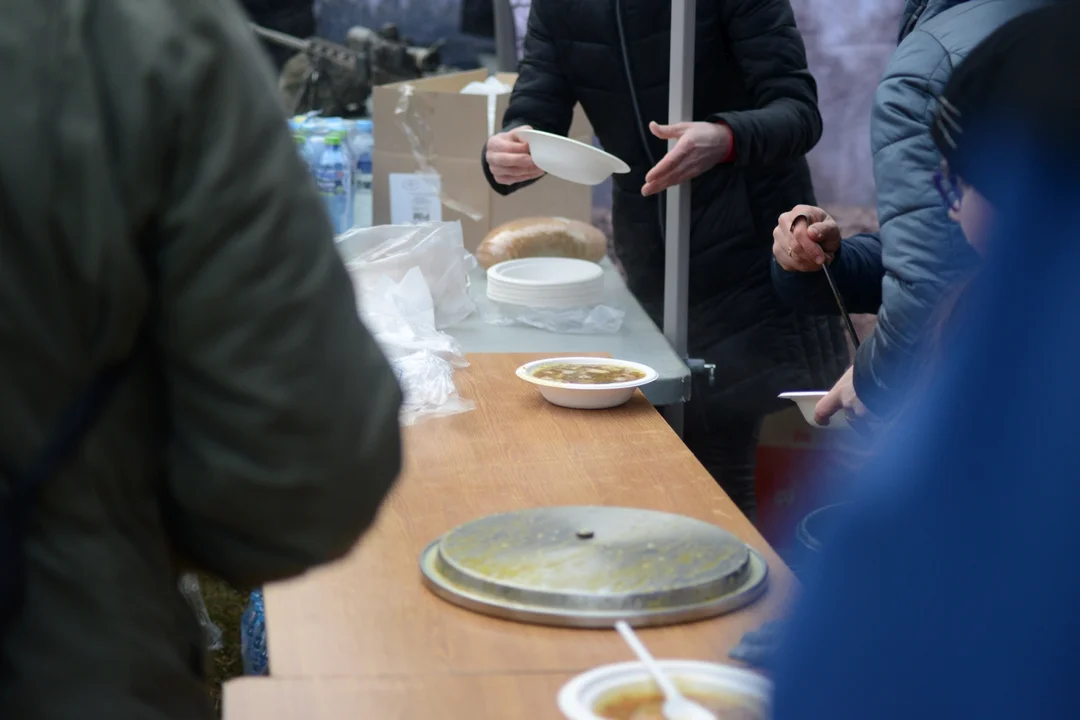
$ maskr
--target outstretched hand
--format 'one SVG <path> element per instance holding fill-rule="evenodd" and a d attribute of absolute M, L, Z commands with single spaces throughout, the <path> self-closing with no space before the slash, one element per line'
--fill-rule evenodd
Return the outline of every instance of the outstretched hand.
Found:
<path fill-rule="evenodd" d="M 723 161 L 729 154 L 733 141 L 731 130 L 725 124 L 706 122 L 686 122 L 662 126 L 653 121 L 650 125 L 650 131 L 658 138 L 677 141 L 675 145 L 648 173 L 642 191 L 643 196 L 650 196 L 693 179 Z"/>

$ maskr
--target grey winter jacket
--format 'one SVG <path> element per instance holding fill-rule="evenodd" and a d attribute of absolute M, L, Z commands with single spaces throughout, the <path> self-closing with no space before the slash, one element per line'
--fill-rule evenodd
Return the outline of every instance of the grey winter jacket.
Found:
<path fill-rule="evenodd" d="M 955 66 L 992 31 L 1014 17 L 1054 0 L 909 0 L 901 21 L 900 44 L 891 58 L 876 93 L 871 120 L 871 138 L 880 232 L 846 238 L 831 269 L 852 311 L 873 312 L 880 291 L 877 327 L 858 352 L 853 377 L 858 397 L 875 413 L 886 414 L 903 398 L 913 372 L 919 367 L 936 309 L 944 293 L 973 269 L 978 259 L 949 215 L 931 177 L 941 162 L 929 132 L 938 97 Z M 780 294 L 809 315 L 835 311 L 835 303 L 822 274 L 787 273 L 774 264 L 774 284 Z"/>
<path fill-rule="evenodd" d="M 0 461 L 26 469 L 56 431 L 58 419 L 102 368 L 135 354 L 135 360 L 71 462 L 48 480 L 27 518 L 25 606 L 0 639 L 0 720 L 211 720 L 200 627 L 176 587 L 178 573 L 193 566 L 244 588 L 291 576 L 345 554 L 370 524 L 400 467 L 399 390 L 389 364 L 357 316 L 352 284 L 336 250 L 324 207 L 289 135 L 269 69 L 237 5 L 219 0 L 21 0 L 0 3 L 0 95 L 6 102 L 0 129 Z M 0 472 L 0 501 L 9 498 L 17 474 Z"/>

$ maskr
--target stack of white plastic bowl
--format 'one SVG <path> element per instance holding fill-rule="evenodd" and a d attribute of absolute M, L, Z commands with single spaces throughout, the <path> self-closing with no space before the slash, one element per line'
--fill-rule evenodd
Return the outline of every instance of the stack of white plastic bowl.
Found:
<path fill-rule="evenodd" d="M 495 302 L 537 308 L 568 308 L 596 306 L 603 300 L 604 283 L 603 270 L 600 265 L 585 260 L 549 257 L 538 257 L 506 261 L 492 266 L 487 273 L 487 297 Z"/>

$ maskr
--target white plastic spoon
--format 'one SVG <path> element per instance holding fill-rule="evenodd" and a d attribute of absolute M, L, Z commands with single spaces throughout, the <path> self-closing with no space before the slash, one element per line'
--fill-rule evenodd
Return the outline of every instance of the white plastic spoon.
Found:
<path fill-rule="evenodd" d="M 643 664 L 660 688 L 665 698 L 661 712 L 666 720 L 717 720 L 716 716 L 706 708 L 686 698 L 666 675 L 630 626 L 625 621 L 619 621 L 614 625 L 617 631 Z"/>

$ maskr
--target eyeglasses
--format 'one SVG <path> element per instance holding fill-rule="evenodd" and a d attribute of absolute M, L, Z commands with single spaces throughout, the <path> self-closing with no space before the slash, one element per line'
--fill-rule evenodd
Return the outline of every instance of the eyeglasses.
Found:
<path fill-rule="evenodd" d="M 935 185 L 943 200 L 948 208 L 953 211 L 959 211 L 963 196 L 963 190 L 958 179 L 950 170 L 947 163 L 943 160 L 939 169 L 935 172 L 934 179 Z"/>

